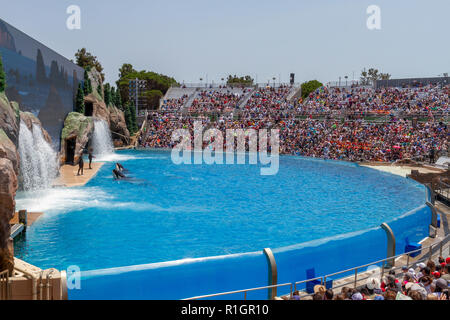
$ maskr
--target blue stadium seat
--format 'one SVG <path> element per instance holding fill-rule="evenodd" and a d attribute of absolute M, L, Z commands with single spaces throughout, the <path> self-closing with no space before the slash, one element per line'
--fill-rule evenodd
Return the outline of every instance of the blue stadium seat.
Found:
<path fill-rule="evenodd" d="M 306 290 L 308 294 L 314 293 L 314 287 L 317 285 L 321 285 L 321 280 L 319 279 L 315 280 L 309 281 L 306 283 Z M 306 278 L 309 279 L 315 278 L 315 269 L 313 268 L 306 270 Z M 328 277 L 325 285 L 326 289 L 331 289 L 333 285 L 333 279 Z"/>
<path fill-rule="evenodd" d="M 441 217 L 439 213 L 437 216 L 437 228 L 440 228 L 441 222 Z"/>
<path fill-rule="evenodd" d="M 406 245 L 405 246 L 405 253 L 411 252 L 417 250 L 422 249 L 422 245 L 418 243 L 410 242 L 408 236 L 405 240 Z M 421 251 L 417 251 L 417 252 L 410 254 L 410 257 L 415 257 L 421 254 Z"/>

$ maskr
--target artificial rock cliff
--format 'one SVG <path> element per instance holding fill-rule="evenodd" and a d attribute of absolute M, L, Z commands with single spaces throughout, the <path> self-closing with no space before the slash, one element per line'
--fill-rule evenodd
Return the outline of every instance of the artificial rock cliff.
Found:
<path fill-rule="evenodd" d="M 14 262 L 13 257 L 8 247 L 8 240 L 10 236 L 10 227 L 9 223 L 13 216 L 15 211 L 15 195 L 18 188 L 18 180 L 20 159 L 17 149 L 18 145 L 20 114 L 17 104 L 9 102 L 4 93 L 0 93 L 0 271 L 6 270 L 13 271 Z"/>
<path fill-rule="evenodd" d="M 60 160 L 61 164 L 67 163 L 66 162 L 67 151 L 66 153 L 67 145 L 71 139 L 75 141 L 74 159 L 73 163 L 76 164 L 79 160 L 83 153 L 83 150 L 87 145 L 92 136 L 94 129 L 94 123 L 92 117 L 87 117 L 79 113 L 75 112 L 71 112 L 66 118 L 64 123 L 64 127 L 62 131 L 61 138 L 61 145 Z"/>

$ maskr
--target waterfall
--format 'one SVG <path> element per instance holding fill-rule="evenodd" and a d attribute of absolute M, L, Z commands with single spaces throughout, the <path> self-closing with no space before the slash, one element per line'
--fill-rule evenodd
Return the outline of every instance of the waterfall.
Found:
<path fill-rule="evenodd" d="M 103 158 L 114 153 L 114 148 L 111 133 L 108 125 L 106 121 L 102 120 L 94 120 L 94 130 L 91 147 L 93 150 L 93 155 L 97 158 Z"/>
<path fill-rule="evenodd" d="M 30 191 L 49 188 L 52 184 L 53 180 L 57 177 L 59 168 L 57 154 L 46 140 L 45 140 L 40 126 L 36 124 L 32 124 L 32 130 L 30 131 L 26 124 L 22 121 L 20 122 L 19 143 L 20 165 L 20 180 L 22 184 L 22 189 L 26 191 Z"/>

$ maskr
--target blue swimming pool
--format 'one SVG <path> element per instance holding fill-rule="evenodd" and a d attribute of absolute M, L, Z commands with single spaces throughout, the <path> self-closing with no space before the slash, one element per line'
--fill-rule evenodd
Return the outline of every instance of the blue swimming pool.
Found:
<path fill-rule="evenodd" d="M 267 284 L 267 267 L 261 249 L 272 247 L 280 264 L 279 279 L 293 281 L 301 280 L 304 267 L 317 263 L 317 272 L 321 272 L 318 257 L 314 263 L 307 260 L 322 249 L 331 250 L 336 243 L 346 244 L 348 250 L 337 255 L 328 253 L 328 263 L 336 268 L 357 263 L 364 257 L 364 251 L 373 250 L 373 256 L 386 257 L 385 234 L 378 226 L 384 222 L 410 219 L 413 227 L 407 231 L 402 222 L 394 231 L 400 236 L 398 242 L 401 248 L 401 233 L 410 232 L 410 238 L 417 241 L 425 237 L 431 217 L 426 206 L 426 189 L 412 180 L 343 162 L 325 161 L 289 156 L 281 156 L 279 173 L 274 176 L 261 176 L 258 165 L 173 165 L 168 151 L 132 151 L 117 152 L 85 187 L 68 189 L 64 188 L 30 194 L 20 193 L 17 198 L 17 208 L 45 212 L 44 216 L 27 231 L 25 239 L 17 243 L 15 249 L 18 257 L 42 268 L 54 267 L 62 270 L 73 265 L 79 266 L 83 272 L 83 289 L 71 291 L 70 298 L 177 299 L 197 295 Z M 120 161 L 134 179 L 130 181 L 114 181 L 111 174 L 115 161 Z M 177 281 L 196 283 L 190 287 L 164 293 L 165 286 Z M 122 276 L 128 287 L 134 283 L 134 290 L 119 290 Z M 289 267 L 296 255 L 297 273 Z M 139 282 L 151 284 L 152 289 L 140 288 Z M 356 238 L 364 240 L 368 243 L 352 243 Z M 204 285 L 196 277 L 207 277 Z M 212 281 L 215 273 L 220 278 Z"/>

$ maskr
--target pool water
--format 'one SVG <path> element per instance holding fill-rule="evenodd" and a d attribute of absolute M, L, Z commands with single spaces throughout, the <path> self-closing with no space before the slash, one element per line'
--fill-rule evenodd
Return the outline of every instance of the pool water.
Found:
<path fill-rule="evenodd" d="M 278 248 L 331 236 L 375 227 L 423 204 L 426 190 L 423 186 L 404 178 L 343 162 L 324 161 L 291 156 L 281 156 L 279 173 L 274 176 L 261 176 L 259 165 L 173 165 L 169 151 L 119 151 L 110 158 L 94 178 L 84 187 L 54 189 L 31 193 L 19 193 L 17 197 L 17 209 L 46 212 L 27 232 L 25 238 L 15 243 L 16 256 L 38 267 L 64 269 L 75 264 L 83 270 L 90 270 L 212 256 L 259 251 L 265 248 Z M 114 181 L 111 174 L 116 161 L 120 161 L 134 179 L 130 181 Z"/>

